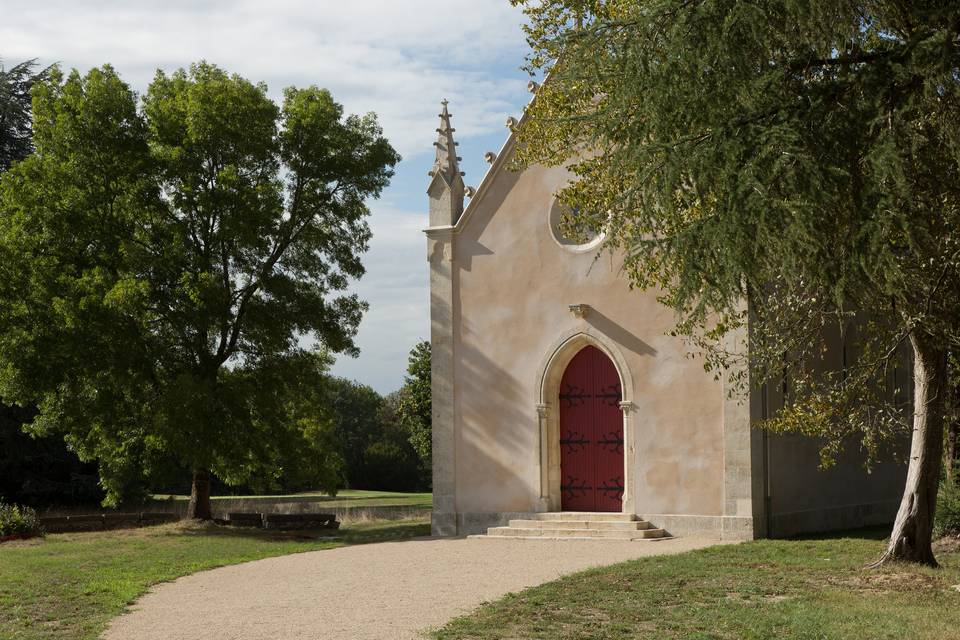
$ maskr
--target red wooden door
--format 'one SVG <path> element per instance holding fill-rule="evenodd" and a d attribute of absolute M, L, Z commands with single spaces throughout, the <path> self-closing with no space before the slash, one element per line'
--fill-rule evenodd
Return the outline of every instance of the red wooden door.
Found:
<path fill-rule="evenodd" d="M 566 511 L 621 511 L 624 488 L 623 419 L 619 404 L 622 396 L 619 377 L 612 362 L 603 352 L 592 346 L 587 346 L 577 353 L 567 366 L 560 385 L 559 406 L 561 465 L 561 508 Z"/>

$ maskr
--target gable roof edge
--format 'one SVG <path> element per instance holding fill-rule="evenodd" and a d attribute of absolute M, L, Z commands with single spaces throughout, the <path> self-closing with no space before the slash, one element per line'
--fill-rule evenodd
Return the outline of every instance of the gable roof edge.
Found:
<path fill-rule="evenodd" d="M 495 159 L 479 184 L 474 195 L 470 200 L 454 227 L 454 232 L 459 233 L 467 224 L 473 211 L 478 208 L 485 195 L 496 178 L 504 169 L 508 156 L 512 156 L 516 141 L 516 137 L 520 128 L 527 119 L 529 111 L 525 108 L 519 120 L 511 129 L 510 134 L 502 146 Z"/>

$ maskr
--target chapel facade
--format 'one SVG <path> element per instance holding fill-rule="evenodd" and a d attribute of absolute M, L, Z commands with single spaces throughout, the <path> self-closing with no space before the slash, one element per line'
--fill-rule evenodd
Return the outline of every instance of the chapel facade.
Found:
<path fill-rule="evenodd" d="M 774 436 L 752 425 L 781 403 L 780 389 L 764 387 L 745 394 L 734 393 L 726 378 L 707 373 L 682 340 L 670 335 L 675 315 L 657 301 L 657 291 L 630 290 L 616 254 L 601 250 L 602 237 L 568 240 L 559 225 L 563 210 L 554 195 L 572 178 L 563 167 L 531 166 L 517 173 L 507 169 L 516 144 L 513 131 L 498 154 L 486 154 L 491 166 L 476 190 L 464 185 L 449 111 L 444 101 L 435 144 L 435 161 L 429 175 L 429 226 L 426 230 L 430 276 L 433 456 L 433 534 L 446 536 L 479 533 L 513 519 L 552 512 L 609 512 L 636 515 L 671 534 L 740 539 L 852 527 L 893 521 L 903 486 L 905 467 L 891 462 L 876 465 L 868 475 L 854 450 L 828 470 L 820 470 L 818 442 L 799 436 Z M 729 348 L 748 349 L 745 333 L 728 336 Z"/>

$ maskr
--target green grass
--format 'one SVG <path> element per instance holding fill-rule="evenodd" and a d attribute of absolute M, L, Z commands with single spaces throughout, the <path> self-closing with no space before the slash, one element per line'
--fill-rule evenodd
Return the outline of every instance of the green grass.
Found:
<path fill-rule="evenodd" d="M 381 491 L 355 490 L 342 490 L 334 497 L 321 492 L 308 492 L 292 494 L 276 495 L 212 496 L 211 500 L 244 500 L 254 502 L 260 500 L 275 502 L 321 502 L 330 507 L 361 507 L 404 506 L 430 508 L 432 504 L 432 494 L 428 492 L 424 493 L 408 493 Z M 171 500 L 178 501 L 190 500 L 188 495 L 180 495 L 154 494 L 153 499 L 159 501 Z"/>
<path fill-rule="evenodd" d="M 940 551 L 941 570 L 901 565 L 875 570 L 863 568 L 882 551 L 884 531 L 857 531 L 838 537 L 796 540 L 762 541 L 707 549 L 682 555 L 647 558 L 580 573 L 505 597 L 451 623 L 434 634 L 437 639 L 623 639 L 644 638 L 697 640 L 716 639 L 953 639 L 960 638 L 960 554 Z"/>
<path fill-rule="evenodd" d="M 429 533 L 429 526 L 424 520 L 346 524 L 339 532 L 273 532 L 261 530 L 175 524 L 139 529 L 51 535 L 44 539 L 0 544 L 0 640 L 80 640 L 96 638 L 109 620 L 154 584 L 205 569 L 285 554 L 325 549 L 351 544 L 400 539 Z M 319 539 L 335 534 L 336 540 Z"/>

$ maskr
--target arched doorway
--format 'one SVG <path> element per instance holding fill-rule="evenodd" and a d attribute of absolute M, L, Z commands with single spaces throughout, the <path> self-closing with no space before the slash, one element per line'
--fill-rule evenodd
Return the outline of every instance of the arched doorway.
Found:
<path fill-rule="evenodd" d="M 564 372 L 559 389 L 559 432 L 561 484 L 561 509 L 565 511 L 598 511 L 621 512 L 624 492 L 624 440 L 621 383 L 614 363 L 598 348 L 588 344 L 571 359 Z"/>

